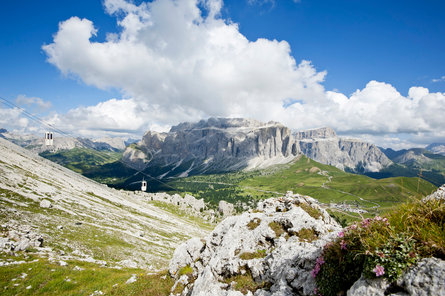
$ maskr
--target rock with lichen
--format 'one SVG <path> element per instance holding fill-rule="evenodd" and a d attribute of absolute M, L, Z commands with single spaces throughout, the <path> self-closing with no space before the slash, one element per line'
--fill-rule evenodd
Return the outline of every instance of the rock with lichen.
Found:
<path fill-rule="evenodd" d="M 315 282 L 310 272 L 324 245 L 337 235 L 341 228 L 318 203 L 312 198 L 296 194 L 289 194 L 284 197 L 267 199 L 259 203 L 256 209 L 246 212 L 241 215 L 228 217 L 216 227 L 212 233 L 203 242 L 194 238 L 183 244 L 176 250 L 170 265 L 170 274 L 176 278 L 177 283 L 172 290 L 172 295 L 257 295 L 267 296 L 278 295 L 291 295 L 296 294 L 311 295 L 315 288 Z M 189 277 L 183 277 L 186 269 Z"/>

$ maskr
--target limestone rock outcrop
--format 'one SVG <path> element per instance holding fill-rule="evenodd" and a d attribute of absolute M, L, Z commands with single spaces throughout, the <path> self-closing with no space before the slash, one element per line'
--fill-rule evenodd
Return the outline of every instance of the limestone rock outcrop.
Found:
<path fill-rule="evenodd" d="M 445 184 L 440 187 L 434 192 L 430 195 L 425 197 L 424 200 L 445 200 Z"/>
<path fill-rule="evenodd" d="M 257 209 L 246 212 L 239 216 L 231 216 L 222 221 L 205 240 L 191 239 L 177 248 L 171 261 L 169 270 L 170 274 L 176 278 L 176 282 L 171 295 L 254 295 L 270 296 L 275 295 L 311 295 L 315 288 L 315 282 L 311 274 L 316 259 L 320 254 L 323 246 L 335 236 L 342 229 L 314 199 L 305 196 L 288 194 L 284 197 L 268 199 L 259 203 Z M 255 289 L 244 287 L 246 282 Z"/>

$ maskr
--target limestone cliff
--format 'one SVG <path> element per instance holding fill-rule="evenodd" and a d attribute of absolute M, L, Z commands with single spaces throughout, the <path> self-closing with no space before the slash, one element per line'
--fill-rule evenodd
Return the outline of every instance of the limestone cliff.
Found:
<path fill-rule="evenodd" d="M 130 166 L 139 170 L 148 169 L 158 177 L 179 176 L 186 176 L 194 174 L 228 172 L 244 169 L 264 168 L 272 165 L 289 162 L 301 153 L 319 162 L 335 166 L 341 169 L 357 172 L 377 171 L 392 163 L 375 145 L 360 141 L 339 138 L 331 128 L 324 128 L 293 133 L 290 129 L 277 122 L 262 123 L 258 121 L 245 119 L 212 118 L 195 123 L 182 123 L 174 127 L 167 133 L 147 132 L 138 144 L 128 147 L 124 154 L 123 160 Z"/>

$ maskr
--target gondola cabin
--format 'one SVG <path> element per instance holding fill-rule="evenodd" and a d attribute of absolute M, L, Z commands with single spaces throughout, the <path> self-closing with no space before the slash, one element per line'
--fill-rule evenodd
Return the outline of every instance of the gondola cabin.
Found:
<path fill-rule="evenodd" d="M 53 133 L 51 132 L 46 132 L 45 135 L 45 145 L 48 146 L 53 146 Z"/>
<path fill-rule="evenodd" d="M 147 189 L 147 181 L 143 180 L 141 186 L 141 191 L 144 191 L 144 193 Z"/>

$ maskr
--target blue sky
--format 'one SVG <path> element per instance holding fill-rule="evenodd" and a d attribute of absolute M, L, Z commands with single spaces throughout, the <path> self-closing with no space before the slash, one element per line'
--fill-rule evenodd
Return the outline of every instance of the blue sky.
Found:
<path fill-rule="evenodd" d="M 211 116 L 236 116 L 251 117 L 261 120 L 276 120 L 296 129 L 330 125 L 341 134 L 364 138 L 385 146 L 401 147 L 445 140 L 445 135 L 442 131 L 445 121 L 431 112 L 442 112 L 445 88 L 445 4 L 441 1 L 366 1 L 268 0 L 230 1 L 208 0 L 198 3 L 192 0 L 176 1 L 183 4 L 172 9 L 170 0 L 157 0 L 155 5 L 144 5 L 143 1 L 133 1 L 130 7 L 124 0 L 90 1 L 83 0 L 71 1 L 27 1 L 3 1 L 0 10 L 0 67 L 0 95 L 41 116 L 61 128 L 84 135 L 101 135 L 105 133 L 128 135 L 140 135 L 149 128 L 162 130 L 183 120 L 197 120 Z M 87 42 L 67 47 L 71 35 L 90 30 L 98 30 Z M 32 131 L 32 121 L 14 127 L 4 115 L 3 125 L 18 131 Z M 35 108 L 37 99 L 51 103 L 51 107 Z M 189 15 L 196 6 L 201 10 L 201 19 Z M 193 30 L 181 32 L 179 27 L 191 25 Z M 120 53 L 132 51 L 136 54 L 120 58 Z M 138 19 L 138 23 L 126 22 L 132 15 Z M 60 22 L 66 22 L 66 31 L 59 29 Z M 107 39 L 108 33 L 115 33 L 116 40 Z M 14 112 L 1 105 L 4 114 Z M 185 14 L 185 19 L 170 16 Z M 96 45 L 105 45 L 106 49 L 98 49 Z M 58 41 L 54 38 L 59 32 L 61 37 Z M 215 15 L 210 17 L 212 4 Z M 285 102 L 296 102 L 289 107 Z M 227 47 L 233 48 L 233 57 Z M 116 63 L 109 57 L 117 57 Z M 265 64 L 263 70 L 257 64 Z"/>

